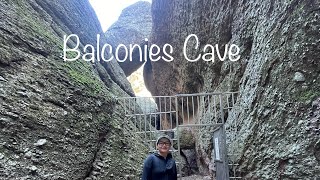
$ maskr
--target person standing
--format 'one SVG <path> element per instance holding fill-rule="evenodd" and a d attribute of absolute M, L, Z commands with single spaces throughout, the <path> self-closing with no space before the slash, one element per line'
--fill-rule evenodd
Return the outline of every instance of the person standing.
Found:
<path fill-rule="evenodd" d="M 164 135 L 159 137 L 156 142 L 157 150 L 159 150 L 155 153 L 151 154 L 145 159 L 143 167 L 142 180 L 177 180 L 177 169 L 175 161 L 172 156 L 170 152 L 170 150 L 172 145 L 172 141 L 169 136 Z"/>

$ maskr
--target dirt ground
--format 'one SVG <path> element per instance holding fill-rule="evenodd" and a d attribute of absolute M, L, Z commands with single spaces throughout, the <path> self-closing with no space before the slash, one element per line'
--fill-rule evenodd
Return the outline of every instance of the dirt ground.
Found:
<path fill-rule="evenodd" d="M 195 175 L 191 175 L 193 176 L 183 177 L 182 176 L 181 180 L 213 180 L 208 176 L 203 176 Z"/>

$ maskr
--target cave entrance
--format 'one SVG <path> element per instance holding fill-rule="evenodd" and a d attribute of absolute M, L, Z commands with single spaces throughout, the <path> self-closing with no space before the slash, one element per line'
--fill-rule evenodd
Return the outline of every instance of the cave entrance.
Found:
<path fill-rule="evenodd" d="M 173 146 L 171 152 L 176 160 L 180 179 L 184 179 L 183 177 L 197 174 L 201 174 L 207 178 L 220 180 L 231 179 L 241 179 L 237 173 L 237 164 L 234 160 L 237 155 L 231 143 L 237 138 L 237 126 L 236 117 L 233 112 L 236 105 L 238 92 L 227 92 L 224 93 L 179 94 L 174 96 L 131 97 L 123 97 L 118 99 L 120 103 L 126 106 L 125 116 L 134 124 L 133 131 L 141 136 L 144 144 L 148 146 L 151 153 L 156 151 L 156 140 L 159 135 L 165 134 L 170 136 L 173 140 Z"/>

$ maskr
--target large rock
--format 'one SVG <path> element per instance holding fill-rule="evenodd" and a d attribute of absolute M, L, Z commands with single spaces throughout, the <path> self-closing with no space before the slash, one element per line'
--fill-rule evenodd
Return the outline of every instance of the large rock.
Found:
<path fill-rule="evenodd" d="M 94 48 L 97 43 L 97 34 L 101 34 L 100 43 L 100 48 L 106 43 L 104 35 L 99 24 L 96 16 L 89 3 L 85 0 L 77 2 L 72 1 L 70 2 L 64 2 L 60 0 L 50 2 L 44 1 L 36 0 L 33 2 L 32 0 L 31 4 L 39 14 L 47 18 L 46 23 L 52 27 L 52 31 L 57 34 L 60 38 L 57 43 L 55 39 L 55 44 L 49 45 L 42 48 L 43 44 L 38 44 L 34 43 L 34 46 L 36 46 L 36 50 L 46 54 L 48 50 L 52 49 L 52 46 L 59 47 L 61 48 L 61 38 L 63 38 L 63 35 L 76 34 L 79 38 L 81 42 L 80 46 L 82 50 L 85 44 L 90 44 L 94 46 Z M 119 87 L 130 95 L 135 96 L 129 82 L 126 80 L 126 76 L 119 66 L 116 60 L 114 59 L 109 62 L 100 61 L 104 68 L 103 70 L 102 70 L 97 67 L 99 74 L 107 86 L 111 86 L 110 81 L 114 81 Z M 36 23 L 31 21 L 32 24 L 37 33 L 43 33 Z M 81 10 L 79 7 L 89 7 L 91 8 Z M 105 73 L 103 71 L 108 71 L 108 77 L 104 77 Z M 86 13 L 89 18 L 83 18 L 84 14 Z M 53 38 L 49 34 L 47 38 Z M 97 66 L 102 66 L 101 65 L 97 63 Z M 43 12 L 48 15 L 45 16 Z M 73 44 L 70 46 L 73 47 Z M 76 12 L 72 13 L 69 12 Z"/>
<path fill-rule="evenodd" d="M 188 93 L 218 91 L 240 91 L 237 107 L 233 113 L 237 120 L 236 137 L 231 145 L 239 154 L 234 160 L 240 164 L 239 170 L 245 179 L 306 179 L 320 176 L 318 135 L 314 129 L 319 129 L 319 124 L 313 122 L 318 109 L 311 106 L 312 102 L 320 96 L 320 78 L 319 73 L 320 65 L 318 61 L 320 54 L 320 24 L 319 5 L 314 1 L 225 1 L 193 0 L 154 0 L 152 5 L 153 27 L 151 42 L 160 46 L 169 43 L 174 47 L 174 62 L 152 62 L 149 71 L 151 75 L 144 79 L 150 79 L 144 84 L 151 85 L 149 89 L 153 95 L 172 95 L 178 93 Z M 195 58 L 202 50 L 205 44 L 219 45 L 221 54 L 226 43 L 239 45 L 241 58 L 236 62 L 230 62 L 228 59 L 221 63 L 216 56 L 215 62 L 187 62 L 183 56 L 182 51 L 185 38 L 192 33 L 197 35 L 201 44 L 198 50 L 190 47 L 195 44 L 194 39 L 190 44 L 187 53 L 190 58 Z M 305 76 L 303 81 L 295 81 L 296 72 L 299 72 Z M 315 126 L 311 128 L 309 124 L 316 124 Z M 230 115 L 227 121 L 231 121 Z"/>
<path fill-rule="evenodd" d="M 138 177 L 141 171 L 141 166 L 147 150 L 140 142 L 140 138 L 129 132 L 131 122 L 125 121 L 124 110 L 127 106 L 116 100 L 115 96 L 127 96 L 132 90 L 126 88 L 129 84 L 117 63 L 112 66 L 112 71 L 105 68 L 108 64 L 102 65 L 98 63 L 93 65 L 80 60 L 73 62 L 63 62 L 62 53 L 63 35 L 73 33 L 79 36 L 82 48 L 85 44 L 95 44 L 96 33 L 103 33 L 93 10 L 87 0 L 72 1 L 52 0 L 8 1 L 0 1 L 0 7 L 0 119 L 0 179 L 124 179 L 130 177 Z M 117 72 L 122 72 L 122 74 L 113 74 Z"/>
<path fill-rule="evenodd" d="M 141 57 L 139 52 L 137 48 L 134 49 L 132 56 L 132 61 L 130 61 L 130 54 L 125 60 L 125 52 L 123 48 L 121 48 L 118 54 L 119 59 L 126 61 L 122 62 L 118 62 L 124 71 L 127 77 L 128 76 L 138 69 L 145 62 L 144 57 L 144 46 L 148 45 L 148 41 L 145 41 L 146 37 L 148 40 L 151 33 L 152 26 L 151 9 L 151 4 L 146 1 L 139 1 L 123 10 L 119 18 L 105 33 L 106 37 L 106 40 L 115 50 L 119 44 L 124 44 L 129 51 L 131 45 L 137 44 L 141 46 L 143 56 Z M 113 53 L 116 55 L 114 49 Z M 139 59 L 142 58 L 142 61 Z"/>

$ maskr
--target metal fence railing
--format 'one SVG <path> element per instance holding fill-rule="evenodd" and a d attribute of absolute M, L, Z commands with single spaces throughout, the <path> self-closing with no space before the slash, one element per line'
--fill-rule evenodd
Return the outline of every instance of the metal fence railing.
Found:
<path fill-rule="evenodd" d="M 206 165 L 212 168 L 207 171 L 213 172 L 211 174 L 217 178 L 241 179 L 237 169 L 237 162 L 233 161 L 233 157 L 237 155 L 228 143 L 236 140 L 237 120 L 233 115 L 233 108 L 236 107 L 238 92 L 227 92 L 223 93 L 210 93 L 188 94 L 180 94 L 173 96 L 132 97 L 122 97 L 117 100 L 124 106 L 126 117 L 131 120 L 134 125 L 134 132 L 140 134 L 144 142 L 149 148 L 151 153 L 156 150 L 155 140 L 161 134 L 166 134 L 172 137 L 174 143 L 172 152 L 177 162 L 179 173 L 182 177 L 182 167 L 185 164 L 181 164 L 187 160 L 182 160 L 180 154 L 184 148 L 195 148 L 199 151 L 202 151 L 202 155 L 207 156 L 211 161 Z M 224 126 L 227 120 L 235 124 L 229 125 L 227 132 Z M 185 140 L 186 137 L 190 139 Z"/>

